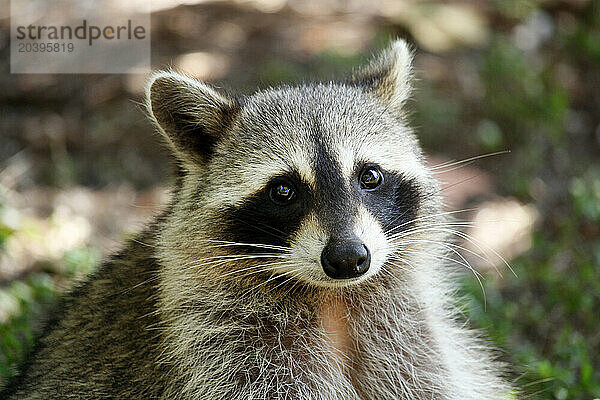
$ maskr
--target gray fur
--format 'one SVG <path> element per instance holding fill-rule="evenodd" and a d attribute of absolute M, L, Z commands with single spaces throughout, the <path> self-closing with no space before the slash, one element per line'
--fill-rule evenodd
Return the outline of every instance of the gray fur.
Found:
<path fill-rule="evenodd" d="M 172 72 L 155 74 L 148 87 L 148 112 L 179 159 L 182 174 L 167 213 L 122 252 L 104 266 L 67 300 L 63 311 L 45 333 L 19 379 L 7 390 L 8 399 L 122 398 L 199 399 L 313 399 L 317 400 L 368 399 L 511 399 L 512 388 L 500 378 L 500 368 L 481 339 L 454 320 L 457 314 L 452 305 L 454 270 L 444 263 L 446 233 L 438 184 L 424 164 L 419 144 L 402 117 L 402 107 L 410 91 L 410 53 L 405 43 L 398 41 L 346 83 L 331 83 L 269 89 L 240 100 L 230 99 L 208 86 Z M 316 175 L 312 162 L 318 149 L 327 149 L 348 185 L 352 182 L 356 162 L 374 162 L 414 183 L 420 197 L 417 215 L 401 236 L 396 228 L 384 227 L 364 205 L 354 202 L 347 222 L 373 252 L 373 265 L 366 276 L 342 283 L 325 277 L 319 266 L 317 255 L 332 232 L 322 220 L 324 206 L 335 208 L 335 204 L 322 205 L 305 215 L 284 246 L 258 246 L 264 258 L 257 257 L 249 244 L 227 242 L 228 212 L 245 204 L 279 174 L 295 170 L 313 191 L 323 177 Z"/>

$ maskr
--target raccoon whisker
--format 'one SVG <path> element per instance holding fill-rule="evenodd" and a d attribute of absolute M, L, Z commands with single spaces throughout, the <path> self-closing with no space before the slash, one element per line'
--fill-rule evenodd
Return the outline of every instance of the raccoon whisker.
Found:
<path fill-rule="evenodd" d="M 380 273 L 385 275 L 391 279 L 396 279 L 396 276 L 394 275 L 391 267 L 404 268 L 402 267 L 393 265 L 393 264 L 388 261 L 386 261 L 386 262 L 382 267 L 380 271 Z"/>
<path fill-rule="evenodd" d="M 278 287 L 282 287 L 290 281 L 291 281 L 291 285 L 290 286 L 286 288 L 287 293 L 290 293 L 299 285 L 296 273 L 300 270 L 298 269 L 299 270 L 294 270 L 290 271 L 290 278 L 276 286 L 273 290 L 280 288 Z"/>
<path fill-rule="evenodd" d="M 538 395 L 544 392 L 546 392 L 550 390 L 549 388 L 544 388 L 534 392 L 521 396 L 521 400 L 522 399 L 538 398 Z M 547 379 L 553 380 L 556 378 L 548 378 Z"/>
<path fill-rule="evenodd" d="M 413 270 L 415 270 L 415 269 L 414 265 L 407 260 L 403 258 L 399 258 L 394 261 L 399 261 L 405 264 Z M 406 266 L 399 265 L 391 261 L 388 261 L 388 263 L 392 265 L 405 271 L 409 271 L 410 270 L 406 268 Z"/>
<path fill-rule="evenodd" d="M 451 233 L 457 236 L 462 238 L 473 245 L 485 255 L 488 257 L 486 250 L 482 246 L 482 245 L 486 247 L 489 251 L 503 263 L 516 278 L 517 276 L 514 270 L 504 257 L 503 257 L 495 250 L 489 246 L 482 243 L 477 240 L 470 235 L 466 233 L 454 230 L 451 230 Z M 501 272 L 497 269 L 493 263 L 492 265 L 499 275 L 501 278 L 502 276 Z"/>
<path fill-rule="evenodd" d="M 471 265 L 464 257 L 461 253 L 454 249 L 458 249 L 464 252 L 469 253 L 478 258 L 484 261 L 493 267 L 500 276 L 502 275 L 495 266 L 491 259 L 489 257 L 485 257 L 478 253 L 474 251 L 461 246 L 454 243 L 446 243 L 433 240 L 429 240 L 420 238 L 415 238 L 411 239 L 405 239 L 398 241 L 400 244 L 421 243 L 431 243 L 439 245 L 448 250 L 456 254 L 472 269 Z M 409 251 L 408 249 L 403 251 Z M 475 270 L 472 271 L 475 272 Z"/>
<path fill-rule="evenodd" d="M 287 246 L 280 246 L 267 244 L 255 243 L 248 243 L 228 241 L 222 240 L 211 239 L 207 239 L 203 241 L 214 243 L 218 243 L 221 244 L 213 247 L 243 246 L 256 247 L 277 250 L 286 251 L 291 251 L 291 247 Z"/>
<path fill-rule="evenodd" d="M 259 222 L 260 225 L 271 230 L 280 234 L 282 238 L 285 238 L 287 235 L 287 233 L 279 229 L 267 224 L 263 222 Z"/>
<path fill-rule="evenodd" d="M 258 226 L 243 220 L 243 219 L 238 218 L 236 221 L 243 223 L 254 229 L 256 229 L 262 232 L 270 235 L 278 239 L 282 239 L 285 240 L 286 234 L 286 233 L 276 228 L 264 223 L 260 223 L 260 225 L 273 231 L 279 233 L 277 234 L 258 227 Z"/>
<path fill-rule="evenodd" d="M 397 264 L 397 263 L 393 261 L 397 261 L 408 265 L 408 261 L 406 259 L 399 257 L 390 257 L 390 259 L 388 259 L 384 265 L 384 267 L 388 264 L 394 267 L 398 268 L 403 271 L 410 271 L 407 267 L 406 265 Z M 382 268 L 382 271 L 384 271 L 390 275 L 393 276 L 392 272 L 390 271 L 386 268 Z"/>
<path fill-rule="evenodd" d="M 238 278 L 244 278 L 263 272 L 273 273 L 272 269 L 266 267 L 279 266 L 288 266 L 292 267 L 296 265 L 294 262 L 288 261 L 279 261 L 277 262 L 269 263 L 252 266 L 237 270 L 231 271 L 221 276 L 221 277 L 234 276 L 239 275 Z"/>
<path fill-rule="evenodd" d="M 529 387 L 543 383 L 553 381 L 557 378 L 553 377 L 550 377 L 548 378 L 544 378 L 533 381 L 528 383 L 524 383 L 520 384 L 520 387 L 523 388 Z M 519 380 L 523 378 L 528 372 L 524 372 L 518 377 L 512 381 L 516 383 Z"/>
<path fill-rule="evenodd" d="M 289 271 L 286 273 L 284 274 L 290 276 L 289 278 L 283 281 L 277 285 L 272 289 L 273 291 L 283 286 L 292 280 L 296 278 L 297 278 L 297 272 L 298 272 L 302 269 L 300 268 L 296 268 L 296 269 Z M 295 282 L 293 286 L 297 285 L 296 284 Z"/>
<path fill-rule="evenodd" d="M 431 222 L 427 222 L 422 225 L 415 226 L 413 229 L 425 228 L 432 227 L 439 227 L 437 226 L 446 227 L 464 227 L 468 228 L 474 226 L 474 223 L 469 221 L 456 221 L 446 222 L 448 221 L 440 222 L 433 221 Z"/>
<path fill-rule="evenodd" d="M 185 268 L 193 264 L 198 264 L 196 263 L 200 262 L 204 260 L 213 259 L 219 258 L 224 256 L 222 255 L 215 255 L 217 256 L 212 256 L 194 260 L 186 262 L 186 263 L 180 265 L 180 268 Z"/>
<path fill-rule="evenodd" d="M 229 272 L 220 276 L 221 278 L 237 274 L 242 272 L 259 269 L 260 268 L 264 268 L 264 271 L 267 271 L 268 269 L 263 267 L 276 266 L 280 266 L 291 265 L 290 262 L 286 262 L 278 261 L 280 262 L 276 262 L 263 264 L 252 266 Z M 246 275 L 242 275 L 242 277 L 245 277 L 249 275 L 244 274 Z M 255 272 L 259 272 L 261 271 L 257 271 Z"/>
<path fill-rule="evenodd" d="M 279 235 L 275 235 L 275 234 L 268 232 L 263 229 L 258 229 L 264 232 L 270 234 L 275 237 L 277 238 L 286 240 L 286 237 L 289 235 L 281 230 L 264 223 L 261 223 L 262 226 L 266 228 L 270 229 L 278 233 L 279 233 Z M 303 243 L 299 242 L 295 244 L 302 249 L 307 253 L 309 253 L 309 251 Z M 248 222 L 241 221 L 251 226 L 253 225 L 246 223 Z"/>
<path fill-rule="evenodd" d="M 290 255 L 292 252 L 291 248 L 287 249 L 281 249 L 268 247 L 260 244 L 242 243 L 233 243 L 229 244 L 221 244 L 213 245 L 205 247 L 205 249 L 215 249 L 237 247 L 241 248 L 236 250 L 241 251 L 248 250 L 249 252 L 247 255 L 252 255 L 249 249 L 244 249 L 240 247 L 247 247 L 253 249 L 272 250 L 272 253 L 255 253 L 258 254 L 274 254 L 283 256 Z"/>
<path fill-rule="evenodd" d="M 277 233 L 277 234 L 264 229 L 259 228 L 259 227 L 241 219 L 237 219 L 237 221 L 241 222 L 251 227 L 276 238 L 282 240 L 287 240 L 288 233 L 264 223 L 260 223 L 260 225 Z M 310 253 L 304 244 L 300 242 L 295 244 L 302 249 L 307 253 Z"/>
<path fill-rule="evenodd" d="M 483 154 L 465 159 L 456 161 L 457 160 L 451 160 L 428 168 L 432 171 L 436 171 L 440 169 L 453 167 L 460 165 L 460 167 L 458 167 L 433 173 L 437 173 L 446 172 L 471 164 L 475 161 L 483 158 L 510 153 L 510 149 L 501 151 Z"/>
<path fill-rule="evenodd" d="M 143 242 L 141 240 L 134 238 L 132 238 L 131 241 L 142 245 L 148 247 L 154 248 L 158 248 L 158 246 L 151 244 Z"/>
<path fill-rule="evenodd" d="M 385 224 L 387 225 L 383 227 L 384 232 L 388 234 L 401 227 L 411 223 L 418 219 L 413 218 L 411 220 L 399 225 L 395 225 L 390 229 L 388 229 L 388 227 L 393 224 L 391 223 Z M 411 211 L 410 209 L 406 209 L 401 215 L 395 217 L 394 219 L 395 221 L 399 221 Z M 427 216 L 430 217 L 432 216 Z"/>
<path fill-rule="evenodd" d="M 279 233 L 280 234 L 276 234 L 267 230 L 261 228 L 248 222 L 238 218 L 237 221 L 247 225 L 248 226 L 259 231 L 272 236 L 280 240 L 286 241 L 286 233 L 278 229 L 266 224 L 262 223 L 260 224 L 263 226 L 274 231 Z"/>
<path fill-rule="evenodd" d="M 197 260 L 193 263 L 188 263 L 182 266 L 182 270 L 192 270 L 202 266 L 217 266 L 236 261 L 268 258 L 271 259 L 289 259 L 289 255 L 269 254 L 263 254 L 259 255 L 238 255 L 218 256 L 210 257 L 204 260 L 203 259 Z M 213 260 L 206 261 L 211 258 Z"/>
<path fill-rule="evenodd" d="M 460 231 L 452 229 L 453 225 L 448 223 L 442 222 L 437 223 L 432 223 L 414 227 L 390 236 L 390 239 L 394 240 L 399 239 L 418 233 L 434 231 L 440 231 L 445 233 L 449 232 L 453 234 Z M 468 227 L 470 226 L 466 225 Z"/>
<path fill-rule="evenodd" d="M 446 248 L 451 247 L 456 248 L 460 250 L 468 253 L 492 265 L 493 265 L 492 261 L 489 257 L 485 257 L 479 253 L 460 245 L 451 242 L 445 243 L 441 243 L 436 241 L 424 239 L 411 239 L 403 240 L 402 243 L 414 243 L 423 242 L 439 244 Z"/>
<path fill-rule="evenodd" d="M 443 188 L 444 191 L 448 191 L 447 190 L 466 182 L 470 181 L 479 177 L 483 175 L 483 173 L 477 173 L 479 174 L 474 174 L 466 178 L 448 185 Z"/>
<path fill-rule="evenodd" d="M 258 268 L 253 270 L 254 271 L 247 271 L 243 274 L 239 276 L 236 276 L 236 278 L 241 279 L 250 277 L 257 274 L 264 273 L 272 273 L 274 272 L 270 269 L 263 266 L 259 270 Z M 273 277 L 269 278 L 265 281 L 261 282 L 258 286 L 252 287 L 250 288 L 252 289 L 259 286 L 269 282 L 275 279 L 279 276 L 287 275 L 289 273 L 287 272 L 279 272 L 278 274 Z"/>
<path fill-rule="evenodd" d="M 290 256 L 286 254 L 276 253 L 259 253 L 255 254 L 228 254 L 211 256 L 195 260 L 182 266 L 183 267 L 188 266 L 193 263 L 193 264 L 198 265 L 198 263 L 203 263 L 206 261 L 212 262 L 215 261 L 224 260 L 262 258 L 270 258 L 268 257 L 277 258 L 287 258 Z"/>
<path fill-rule="evenodd" d="M 289 259 L 289 256 L 282 256 L 266 255 L 261 257 L 251 256 L 239 256 L 239 257 L 214 260 L 207 262 L 199 262 L 195 264 L 189 265 L 185 268 L 186 270 L 195 269 L 199 267 L 211 265 L 212 266 L 218 266 L 232 262 L 236 261 L 257 259 L 268 258 L 272 259 L 275 258 Z"/>
<path fill-rule="evenodd" d="M 118 293 L 121 294 L 125 294 L 130 292 L 134 290 L 139 287 L 151 282 L 160 278 L 160 277 L 157 273 L 156 275 L 137 284 L 132 286 L 131 287 L 120 292 Z"/>
<path fill-rule="evenodd" d="M 269 255 L 284 256 L 288 256 L 290 252 L 288 251 L 284 251 L 273 249 L 263 249 L 266 251 L 257 252 L 244 252 L 245 249 L 237 249 L 241 250 L 239 255 L 251 256 L 254 255 Z M 205 247 L 206 250 L 215 249 L 220 249 L 224 247 L 228 247 L 230 246 L 216 245 L 214 246 L 209 246 Z M 228 256 L 232 254 L 222 254 L 222 256 Z M 210 257 L 220 257 L 217 253 L 216 255 Z M 267 251 L 268 250 L 274 250 L 272 251 Z"/>
<path fill-rule="evenodd" d="M 288 293 L 294 290 L 294 288 L 298 287 L 300 284 L 300 280 L 298 279 L 299 275 L 298 273 L 302 270 L 302 268 L 298 268 L 293 270 L 289 271 L 288 275 L 290 276 L 287 280 L 281 283 L 277 286 L 274 289 L 274 290 L 280 287 L 282 287 L 292 281 L 292 285 L 287 289 Z"/>
<path fill-rule="evenodd" d="M 482 248 L 479 248 L 482 254 L 476 252 L 454 243 L 448 242 L 444 243 L 439 241 L 429 240 L 422 238 L 408 238 L 410 235 L 430 231 L 438 231 L 458 236 L 462 238 L 465 238 L 459 235 L 460 231 L 450 229 L 442 223 L 440 226 L 434 226 L 415 228 L 414 230 L 403 232 L 403 234 L 392 237 L 392 240 L 400 244 L 407 243 L 431 243 L 440 245 L 448 249 L 448 248 L 453 247 L 469 253 L 479 258 L 493 266 L 493 262 Z M 500 276 L 502 276 L 499 271 L 497 271 Z"/>
<path fill-rule="evenodd" d="M 487 256 L 488 252 L 479 244 L 477 240 L 473 238 L 469 235 L 463 232 L 451 229 L 446 229 L 442 227 L 430 227 L 419 230 L 416 230 L 410 233 L 420 232 L 433 231 L 447 233 L 457 236 L 465 240 L 470 243 L 474 246 L 485 255 Z M 491 252 L 499 259 L 501 260 L 506 267 L 510 270 L 513 275 L 517 276 L 515 272 L 508 262 L 497 252 L 493 249 L 487 245 L 483 244 Z M 500 277 L 502 277 L 502 275 L 498 269 L 494 266 Z M 490 264 L 494 265 L 493 263 Z"/>
<path fill-rule="evenodd" d="M 405 267 L 407 266 L 413 269 L 414 271 L 415 267 L 407 258 L 400 256 L 396 254 L 392 259 L 395 261 L 398 261 L 403 263 L 407 265 L 405 266 L 401 266 L 394 263 L 391 264 L 393 264 L 397 267 L 401 268 L 406 271 L 408 271 L 410 270 Z"/>
<path fill-rule="evenodd" d="M 404 231 L 394 233 L 389 237 L 392 239 L 401 238 L 409 235 L 424 229 L 439 227 L 443 228 L 458 227 L 464 227 L 468 228 L 474 226 L 474 224 L 470 222 L 465 222 L 457 221 L 455 222 L 433 222 L 413 227 Z M 388 231 L 387 235 L 391 234 Z"/>
<path fill-rule="evenodd" d="M 272 248 L 264 246 L 258 243 L 254 244 L 250 243 L 237 243 L 231 242 L 233 243 L 213 244 L 209 244 L 205 245 L 204 250 L 216 249 L 220 249 L 226 247 L 233 247 L 237 246 L 242 247 L 252 247 L 261 249 L 265 250 L 262 252 L 257 252 L 256 254 L 268 253 L 269 254 L 284 254 L 290 250 L 284 251 L 280 249 L 276 248 Z M 242 252 L 250 250 L 241 248 L 237 250 Z M 253 254 L 251 253 L 244 253 L 247 254 Z"/>
<path fill-rule="evenodd" d="M 266 280 L 255 286 L 251 287 L 248 289 L 249 291 L 254 290 L 256 290 L 265 285 L 281 277 L 281 276 L 292 275 L 290 278 L 285 281 L 285 282 L 289 281 L 289 280 L 297 277 L 297 276 L 293 275 L 301 270 L 300 266 L 299 268 L 294 269 L 289 271 L 285 271 L 279 272 L 276 274 L 274 274 Z M 280 286 L 278 284 L 273 290 L 278 287 Z"/>
<path fill-rule="evenodd" d="M 280 249 L 288 249 L 289 247 L 284 246 L 280 246 L 269 244 L 255 243 L 239 242 L 227 240 L 217 239 L 202 239 L 202 241 L 213 243 L 237 245 L 257 245 L 275 248 Z"/>
<path fill-rule="evenodd" d="M 308 286 L 306 285 L 301 285 L 301 284 L 300 280 L 295 280 L 293 284 L 289 289 L 288 292 L 292 292 L 298 288 L 300 289 L 300 293 L 302 294 L 306 294 L 308 291 Z"/>
<path fill-rule="evenodd" d="M 422 216 L 403 223 L 404 224 L 397 225 L 390 230 L 385 232 L 389 234 L 395 230 L 407 225 L 417 222 L 443 216 L 451 215 L 461 213 L 468 212 L 477 210 L 474 208 L 467 208 L 465 209 L 457 210 L 453 211 L 449 211 L 428 215 Z"/>
<path fill-rule="evenodd" d="M 453 262 L 465 267 L 479 279 L 485 280 L 485 277 L 478 271 L 466 260 L 462 254 L 456 250 L 452 248 L 446 248 L 450 251 L 457 255 L 461 260 L 454 259 L 454 258 L 442 255 L 439 255 L 435 258 L 438 258 Z M 419 254 L 419 252 L 407 249 L 402 252 L 404 253 L 415 254 Z M 394 258 L 393 254 L 391 257 Z"/>

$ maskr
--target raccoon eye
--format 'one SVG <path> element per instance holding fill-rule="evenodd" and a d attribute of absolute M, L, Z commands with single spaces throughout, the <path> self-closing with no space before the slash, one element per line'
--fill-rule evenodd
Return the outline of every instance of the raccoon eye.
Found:
<path fill-rule="evenodd" d="M 383 176 L 381 172 L 378 168 L 373 166 L 369 166 L 363 170 L 361 174 L 359 179 L 361 188 L 368 190 L 372 190 L 378 187 L 383 181 Z"/>
<path fill-rule="evenodd" d="M 293 186 L 289 184 L 284 182 L 280 182 L 273 185 L 270 190 L 269 194 L 271 199 L 274 203 L 282 205 L 287 203 L 291 201 L 291 200 L 295 198 L 295 190 Z"/>

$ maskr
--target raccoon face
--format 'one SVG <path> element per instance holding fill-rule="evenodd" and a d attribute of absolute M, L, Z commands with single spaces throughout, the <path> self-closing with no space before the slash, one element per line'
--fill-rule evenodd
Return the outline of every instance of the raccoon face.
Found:
<path fill-rule="evenodd" d="M 149 113 L 177 156 L 185 173 L 171 219 L 163 237 L 180 262 L 198 260 L 215 246 L 229 247 L 232 262 L 218 264 L 224 270 L 249 269 L 318 286 L 337 287 L 360 283 L 381 272 L 394 258 L 399 249 L 396 239 L 399 233 L 411 229 L 421 216 L 437 208 L 432 193 L 437 187 L 424 165 L 417 141 L 404 123 L 402 107 L 410 91 L 411 55 L 405 43 L 399 40 L 347 82 L 310 85 L 266 90 L 242 99 L 231 99 L 204 84 L 172 72 L 160 73 L 153 77 L 147 91 Z M 259 264 L 248 268 L 247 260 L 263 258 Z M 206 268 L 218 268 L 215 262 Z"/>

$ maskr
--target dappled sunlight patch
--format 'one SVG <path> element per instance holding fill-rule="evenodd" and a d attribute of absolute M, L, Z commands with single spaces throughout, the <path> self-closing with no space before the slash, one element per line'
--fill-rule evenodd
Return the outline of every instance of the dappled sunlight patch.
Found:
<path fill-rule="evenodd" d="M 14 195 L 15 201 L 8 200 L 0 210 L 0 225 L 10 232 L 3 241 L 3 250 L 0 254 L 0 281 L 6 282 L 35 270 L 50 270 L 56 272 L 64 271 L 65 260 L 90 259 L 95 257 L 82 257 L 81 249 L 93 249 L 101 255 L 105 255 L 115 250 L 123 238 L 138 231 L 167 200 L 168 196 L 164 189 L 158 188 L 137 194 L 131 187 L 122 186 L 96 191 L 81 187 L 60 191 L 49 189 L 37 189 Z"/>
<path fill-rule="evenodd" d="M 228 56 L 219 53 L 201 52 L 194 52 L 181 55 L 175 60 L 174 65 L 176 70 L 187 75 L 203 80 L 215 80 L 223 78 L 228 74 L 231 62 Z"/>
<path fill-rule="evenodd" d="M 532 245 L 532 236 L 536 222 L 539 217 L 537 209 L 531 204 L 524 204 L 512 198 L 501 198 L 501 199 L 485 202 L 478 206 L 478 210 L 473 218 L 472 226 L 467 232 L 472 241 L 467 241 L 464 245 L 470 251 L 484 253 L 486 259 L 476 258 L 471 262 L 479 269 L 506 269 L 505 261 L 513 259 L 529 250 Z"/>

